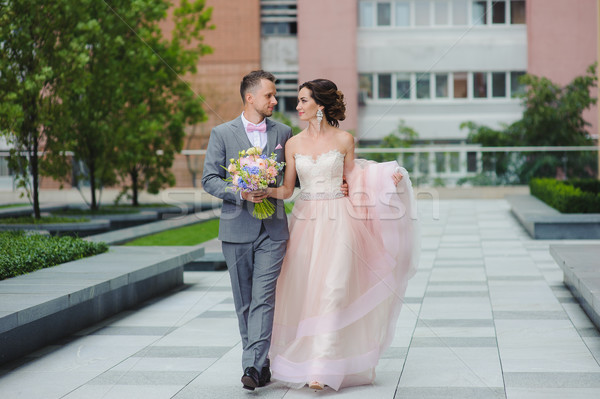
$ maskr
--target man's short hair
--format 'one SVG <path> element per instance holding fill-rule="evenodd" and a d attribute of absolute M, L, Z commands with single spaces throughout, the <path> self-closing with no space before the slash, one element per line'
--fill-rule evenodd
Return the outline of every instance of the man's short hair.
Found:
<path fill-rule="evenodd" d="M 262 79 L 268 80 L 274 83 L 276 82 L 276 78 L 272 73 L 261 70 L 257 70 L 251 72 L 244 76 L 240 85 L 240 92 L 244 105 L 246 101 L 245 96 L 246 93 L 251 92 L 259 86 Z"/>

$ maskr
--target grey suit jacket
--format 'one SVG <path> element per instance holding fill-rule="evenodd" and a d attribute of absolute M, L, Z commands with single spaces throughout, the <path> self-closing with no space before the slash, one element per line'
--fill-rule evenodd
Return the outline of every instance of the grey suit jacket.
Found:
<path fill-rule="evenodd" d="M 223 200 L 219 230 L 219 239 L 226 242 L 239 243 L 246 243 L 254 241 L 258 236 L 263 222 L 267 232 L 272 240 L 287 240 L 289 236 L 287 221 L 283 201 L 270 199 L 275 204 L 276 208 L 274 215 L 262 221 L 253 217 L 252 212 L 255 205 L 251 202 L 242 200 L 239 192 L 235 192 L 231 183 L 222 180 L 231 176 L 222 166 L 228 167 L 230 158 L 238 159 L 240 151 L 246 150 L 252 146 L 244 129 L 241 116 L 233 120 L 217 126 L 212 129 L 205 159 L 202 181 L 203 189 L 210 194 Z M 285 155 L 284 148 L 287 141 L 292 135 L 291 128 L 281 123 L 267 119 L 267 144 L 262 153 L 269 155 L 274 152 L 277 156 L 277 162 L 285 162 Z M 277 180 L 277 185 L 281 184 L 282 178 L 281 172 Z M 274 149 L 281 145 L 281 149 Z"/>

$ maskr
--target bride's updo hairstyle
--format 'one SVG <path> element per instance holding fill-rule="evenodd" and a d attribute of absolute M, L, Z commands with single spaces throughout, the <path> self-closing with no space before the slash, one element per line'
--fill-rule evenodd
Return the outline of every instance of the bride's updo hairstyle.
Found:
<path fill-rule="evenodd" d="M 299 86 L 299 90 L 306 88 L 312 92 L 311 96 L 317 104 L 324 107 L 323 113 L 329 125 L 336 127 L 339 127 L 339 121 L 343 121 L 345 118 L 345 109 L 344 96 L 342 92 L 338 90 L 336 84 L 329 80 L 325 79 L 318 79 L 306 82 Z"/>

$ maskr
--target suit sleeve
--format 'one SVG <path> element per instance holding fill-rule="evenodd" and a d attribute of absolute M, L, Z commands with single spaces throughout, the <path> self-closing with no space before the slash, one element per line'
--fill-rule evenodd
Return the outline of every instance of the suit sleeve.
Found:
<path fill-rule="evenodd" d="M 221 166 L 226 166 L 230 163 L 226 158 L 226 151 L 224 142 L 222 136 L 213 128 L 210 136 L 206 154 L 203 172 L 202 183 L 204 190 L 210 194 L 225 201 L 240 205 L 242 201 L 239 194 L 233 190 L 233 185 L 229 182 L 222 180 L 227 177 L 227 171 Z"/>

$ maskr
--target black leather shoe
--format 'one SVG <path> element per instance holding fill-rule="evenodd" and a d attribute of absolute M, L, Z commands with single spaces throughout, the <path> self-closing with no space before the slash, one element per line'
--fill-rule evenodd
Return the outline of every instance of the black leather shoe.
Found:
<path fill-rule="evenodd" d="M 267 358 L 265 363 L 261 370 L 259 381 L 259 387 L 263 387 L 268 383 L 271 381 L 270 360 L 271 359 Z"/>
<path fill-rule="evenodd" d="M 243 388 L 253 391 L 259 384 L 259 379 L 260 377 L 258 371 L 253 367 L 247 367 L 244 372 L 244 374 L 241 379 L 241 381 L 243 384 Z"/>
<path fill-rule="evenodd" d="M 264 366 L 261 371 L 260 377 L 259 379 L 259 383 L 258 387 L 263 387 L 268 383 L 271 381 L 271 372 L 269 367 L 268 366 Z"/>

